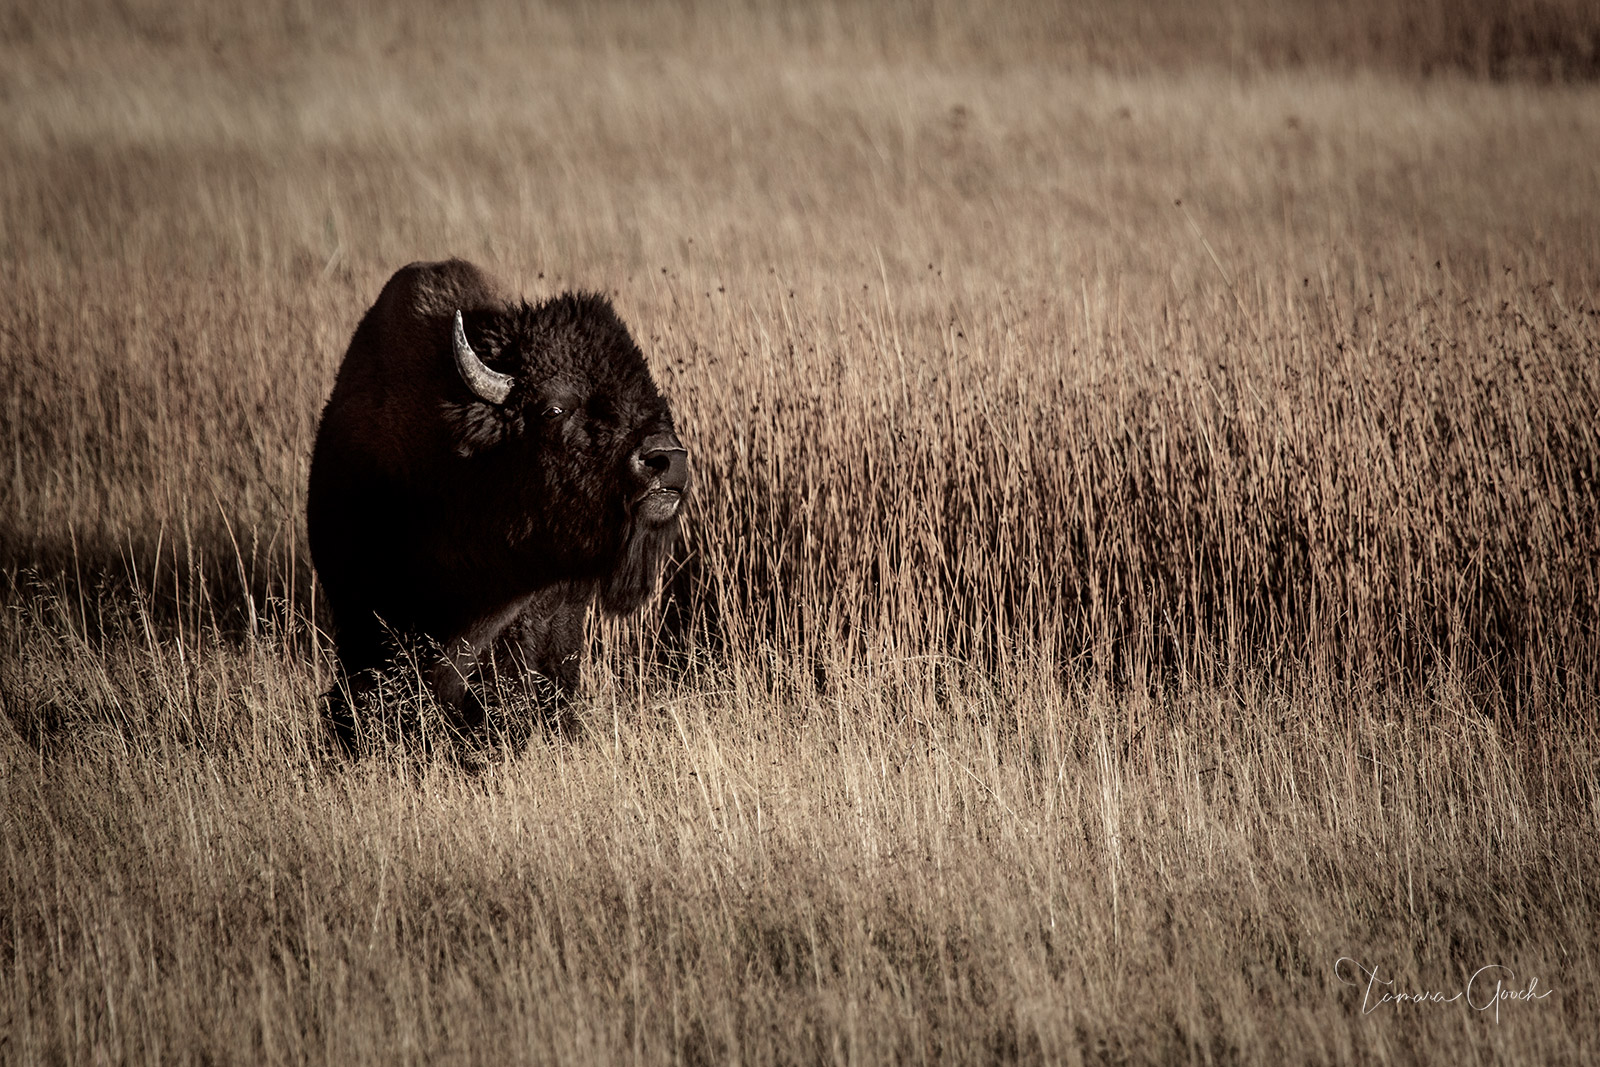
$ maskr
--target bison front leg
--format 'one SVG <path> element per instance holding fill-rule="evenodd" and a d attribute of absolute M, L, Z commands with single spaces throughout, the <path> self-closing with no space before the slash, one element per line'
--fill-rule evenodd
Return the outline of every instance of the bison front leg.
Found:
<path fill-rule="evenodd" d="M 580 687 L 585 622 L 592 594 L 588 588 L 565 583 L 536 595 L 510 623 L 494 650 L 495 667 L 501 679 L 519 685 L 546 712 Z"/>
<path fill-rule="evenodd" d="M 443 643 L 440 656 L 429 676 L 430 685 L 439 702 L 464 729 L 476 729 L 482 726 L 487 715 L 482 698 L 468 685 L 486 661 L 491 650 L 523 608 L 525 601 L 518 601 L 474 622 Z"/>
<path fill-rule="evenodd" d="M 359 739 L 358 714 L 369 692 L 376 687 L 378 671 L 392 653 L 383 624 L 374 613 L 366 612 L 335 619 L 339 673 L 333 685 L 324 695 L 321 703 L 324 722 L 343 752 L 353 755 L 358 749 Z"/>
<path fill-rule="evenodd" d="M 446 643 L 441 652 L 441 656 L 430 672 L 429 680 L 430 686 L 440 704 L 455 720 L 458 725 L 468 729 L 475 729 L 481 726 L 485 718 L 482 702 L 469 688 L 468 681 L 475 669 L 482 651 L 469 637 L 463 636 Z"/>

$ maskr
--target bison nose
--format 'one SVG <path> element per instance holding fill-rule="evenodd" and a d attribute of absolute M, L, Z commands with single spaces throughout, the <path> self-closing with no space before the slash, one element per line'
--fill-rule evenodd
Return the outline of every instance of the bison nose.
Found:
<path fill-rule="evenodd" d="M 655 488 L 682 492 L 687 488 L 689 477 L 686 450 L 673 433 L 662 433 L 647 437 L 633 455 L 631 465 L 637 478 Z"/>

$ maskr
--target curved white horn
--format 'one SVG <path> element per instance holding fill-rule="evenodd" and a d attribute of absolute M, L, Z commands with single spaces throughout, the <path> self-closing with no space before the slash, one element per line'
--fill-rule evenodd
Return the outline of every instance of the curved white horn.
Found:
<path fill-rule="evenodd" d="M 504 402 L 515 380 L 510 376 L 493 370 L 485 365 L 473 351 L 466 338 L 462 313 L 458 308 L 454 320 L 454 353 L 456 365 L 463 380 L 476 395 L 487 402 L 498 405 Z"/>

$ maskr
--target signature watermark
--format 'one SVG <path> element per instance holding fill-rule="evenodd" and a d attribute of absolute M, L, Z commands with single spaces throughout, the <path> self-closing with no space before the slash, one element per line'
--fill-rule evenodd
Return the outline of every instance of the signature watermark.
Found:
<path fill-rule="evenodd" d="M 1497 964 L 1486 965 L 1475 971 L 1461 988 L 1450 990 L 1398 990 L 1395 979 L 1381 977 L 1377 967 L 1368 967 L 1350 957 L 1341 957 L 1334 965 L 1334 974 L 1342 984 L 1363 989 L 1362 1014 L 1367 1015 L 1387 1006 L 1464 1003 L 1466 1007 L 1479 1012 L 1494 1011 L 1495 1022 L 1500 1022 L 1501 1004 L 1533 1003 L 1551 996 L 1553 989 L 1539 990 L 1540 980 L 1535 975 L 1521 985 L 1511 968 Z"/>

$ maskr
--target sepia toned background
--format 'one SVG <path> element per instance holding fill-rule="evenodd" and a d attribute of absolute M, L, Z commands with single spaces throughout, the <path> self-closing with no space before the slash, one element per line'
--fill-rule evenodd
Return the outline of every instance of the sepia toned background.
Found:
<path fill-rule="evenodd" d="M 14 1062 L 865 1062 L 1585 1062 L 1596 1049 L 1600 678 L 1600 16 L 1582 3 L 783 5 L 719 1 L 661 5 L 73 3 L 0 12 L 0 441 L 0 762 L 7 902 L 0 905 L 0 1058 Z M 684 548 L 644 618 L 596 628 L 578 741 L 539 734 L 464 764 L 395 747 L 351 764 L 328 752 L 317 716 L 330 665 L 301 511 L 314 424 L 353 326 L 397 266 L 451 254 L 482 263 L 532 299 L 572 287 L 611 294 L 672 401 L 697 472 Z M 1346 956 L 1405 990 L 1459 991 L 1478 967 L 1500 963 L 1550 997 L 1481 1014 L 1459 1004 L 1364 1007 L 1333 969 Z"/>

